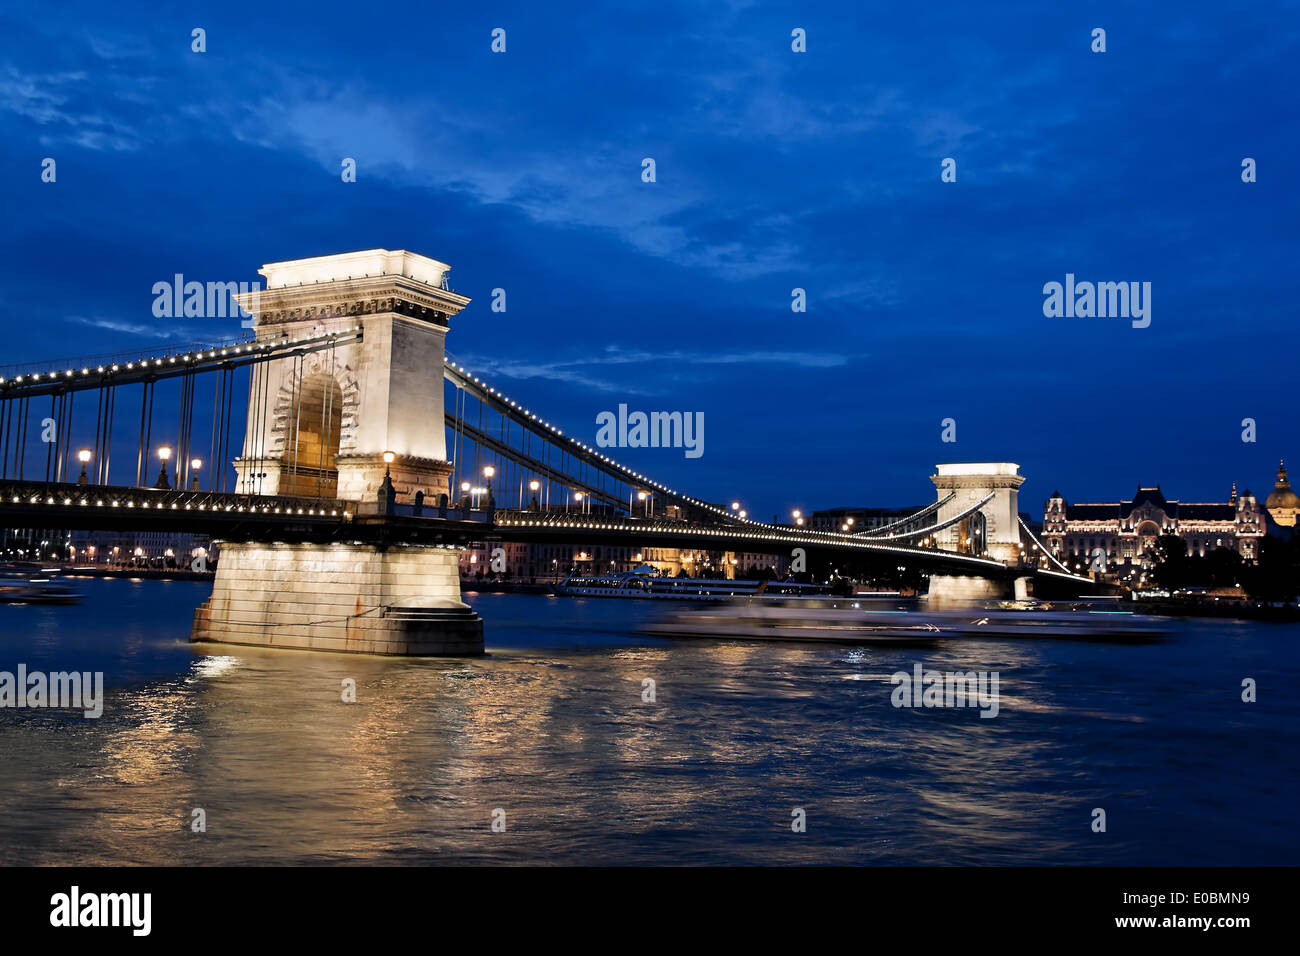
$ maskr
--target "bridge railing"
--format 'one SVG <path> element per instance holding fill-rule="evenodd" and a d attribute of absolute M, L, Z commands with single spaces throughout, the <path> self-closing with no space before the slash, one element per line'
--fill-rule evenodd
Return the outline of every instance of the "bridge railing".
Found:
<path fill-rule="evenodd" d="M 436 500 L 432 501 L 426 499 L 420 502 L 411 501 L 401 502 L 384 502 L 378 499 L 376 501 L 356 503 L 354 507 L 356 516 L 394 516 L 489 524 L 493 521 L 493 511 L 467 506 L 445 505 Z"/>
<path fill-rule="evenodd" d="M 225 493 L 188 489 L 167 489 L 133 486 L 106 486 L 63 482 L 19 481 L 0 481 L 0 505 L 11 508 L 15 506 L 109 508 L 238 512 L 316 517 L 348 517 L 353 513 L 354 503 L 331 499 Z"/>

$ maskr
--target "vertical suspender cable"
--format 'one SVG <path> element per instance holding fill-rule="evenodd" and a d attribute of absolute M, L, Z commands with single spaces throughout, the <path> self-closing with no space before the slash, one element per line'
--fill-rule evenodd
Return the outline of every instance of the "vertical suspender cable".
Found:
<path fill-rule="evenodd" d="M 111 455 L 112 428 L 115 412 L 115 400 L 117 392 L 116 387 L 108 386 L 107 391 L 107 408 L 105 418 L 105 428 L 101 463 L 98 473 L 98 483 L 108 485 L 109 481 L 109 470 Z"/>

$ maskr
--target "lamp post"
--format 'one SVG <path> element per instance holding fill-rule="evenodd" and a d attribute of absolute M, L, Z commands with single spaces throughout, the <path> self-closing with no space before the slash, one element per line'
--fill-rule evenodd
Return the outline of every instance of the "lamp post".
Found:
<path fill-rule="evenodd" d="M 79 486 L 88 484 L 87 465 L 91 457 L 91 451 L 87 449 L 81 449 L 78 453 L 78 458 L 81 464 L 81 471 L 77 482 Z"/>
<path fill-rule="evenodd" d="M 166 473 L 166 467 L 171 455 L 172 449 L 168 446 L 162 446 L 158 449 L 158 453 L 160 460 L 160 470 L 159 475 L 154 487 L 161 490 L 170 490 L 171 486 Z"/>
<path fill-rule="evenodd" d="M 485 493 L 489 502 L 493 501 L 492 500 L 491 481 L 496 472 L 495 467 L 488 465 L 483 468 L 483 475 L 485 479 Z"/>
<path fill-rule="evenodd" d="M 642 491 L 637 493 L 637 501 L 646 502 L 645 507 L 645 517 L 649 517 L 650 506 L 648 502 L 648 496 L 646 492 Z"/>
<path fill-rule="evenodd" d="M 200 491 L 199 472 L 202 466 L 202 460 L 196 457 L 191 459 L 190 464 L 193 474 L 190 491 Z"/>
<path fill-rule="evenodd" d="M 540 482 L 534 479 L 529 482 L 529 487 L 531 494 L 530 509 L 538 509 L 538 500 L 537 493 L 540 487 Z"/>

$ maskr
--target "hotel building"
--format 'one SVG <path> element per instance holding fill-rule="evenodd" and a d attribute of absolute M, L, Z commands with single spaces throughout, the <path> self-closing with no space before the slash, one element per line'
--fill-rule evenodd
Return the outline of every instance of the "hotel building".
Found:
<path fill-rule="evenodd" d="M 1086 564 L 1099 549 L 1104 552 L 1108 567 L 1151 567 L 1158 539 L 1161 535 L 1176 535 L 1186 543 L 1188 555 L 1205 556 L 1219 547 L 1237 551 L 1244 560 L 1252 562 L 1258 559 L 1260 539 L 1266 534 L 1266 513 L 1249 489 L 1238 495 L 1235 483 L 1227 503 L 1192 503 L 1166 499 L 1159 487 L 1140 487 L 1134 499 L 1109 503 L 1070 504 L 1057 490 L 1046 502 L 1043 525 L 1043 542 L 1060 561 Z"/>

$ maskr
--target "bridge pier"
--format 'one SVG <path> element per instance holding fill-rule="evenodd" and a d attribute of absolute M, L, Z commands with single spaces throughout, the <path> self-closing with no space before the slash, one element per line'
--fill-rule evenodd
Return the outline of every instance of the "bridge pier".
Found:
<path fill-rule="evenodd" d="M 1031 582 L 1029 576 L 1020 576 L 1013 578 L 998 579 L 976 576 L 941 574 L 932 574 L 929 579 L 928 603 L 937 606 L 956 604 L 966 604 L 994 600 L 1028 600 L 1031 596 Z"/>
<path fill-rule="evenodd" d="M 929 590 L 927 596 L 927 602 L 933 605 L 958 604 L 994 600 L 1006 600 L 1015 596 L 1010 582 L 977 576 L 939 574 L 932 574 L 929 579 Z"/>
<path fill-rule="evenodd" d="M 459 598 L 458 548 L 432 545 L 395 545 L 223 542 L 211 597 L 196 611 L 190 641 L 379 655 L 476 655 L 484 652 L 483 620 Z"/>

